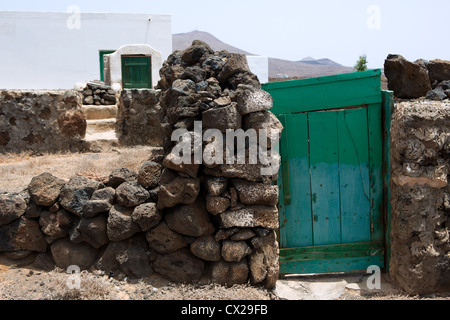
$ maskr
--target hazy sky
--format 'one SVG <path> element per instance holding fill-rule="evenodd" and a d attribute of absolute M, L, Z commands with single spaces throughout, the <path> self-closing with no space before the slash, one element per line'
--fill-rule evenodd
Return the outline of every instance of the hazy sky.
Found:
<path fill-rule="evenodd" d="M 360 54 L 367 54 L 370 68 L 383 67 L 384 60 L 389 53 L 398 53 L 410 60 L 422 58 L 429 60 L 438 58 L 450 60 L 450 43 L 448 39 L 450 0 L 307 0 L 228 0 L 224 1 L 206 0 L 128 0 L 124 1 L 110 0 L 22 0 L 16 1 L 0 0 L 0 11 L 44 11 L 65 12 L 70 5 L 78 5 L 82 12 L 104 12 L 166 14 L 172 15 L 172 33 L 182 33 L 195 30 L 206 31 L 227 43 L 252 53 L 277 58 L 292 60 L 300 60 L 308 56 L 316 58 L 328 58 L 347 66 L 353 66 Z"/>

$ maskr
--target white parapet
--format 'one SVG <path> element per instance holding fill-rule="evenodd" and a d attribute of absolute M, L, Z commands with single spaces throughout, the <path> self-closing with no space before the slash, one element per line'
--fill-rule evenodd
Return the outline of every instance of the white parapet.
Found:
<path fill-rule="evenodd" d="M 252 73 L 254 73 L 258 78 L 261 83 L 265 83 L 269 82 L 269 62 L 268 57 L 262 56 L 247 55 L 247 59 L 249 67 Z"/>

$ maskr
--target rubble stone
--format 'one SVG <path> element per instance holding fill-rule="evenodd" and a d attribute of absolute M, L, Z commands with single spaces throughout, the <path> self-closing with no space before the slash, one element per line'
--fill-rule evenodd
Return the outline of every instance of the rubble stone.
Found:
<path fill-rule="evenodd" d="M 418 63 L 410 62 L 400 55 L 389 55 L 384 64 L 385 74 L 388 79 L 388 89 L 394 91 L 394 96 L 401 98 L 417 98 L 425 96 L 432 88 L 431 87 L 430 79 L 428 74 L 428 70 L 424 68 Z"/>
<path fill-rule="evenodd" d="M 19 194 L 0 194 L 0 226 L 8 224 L 18 219 L 25 214 L 27 207 L 26 201 L 25 201 L 24 197 Z"/>
<path fill-rule="evenodd" d="M 60 203 L 62 207 L 68 211 L 77 215 L 81 217 L 84 204 L 91 199 L 90 198 L 95 191 L 100 188 L 101 184 L 99 182 L 83 177 L 78 176 L 72 178 L 64 186 L 61 190 L 60 197 Z"/>
<path fill-rule="evenodd" d="M 30 194 L 31 198 L 37 205 L 46 206 L 50 207 L 56 202 L 60 194 L 61 190 L 65 184 L 65 181 L 54 176 L 50 173 L 44 173 L 40 175 L 33 178 L 28 186 L 28 190 Z"/>

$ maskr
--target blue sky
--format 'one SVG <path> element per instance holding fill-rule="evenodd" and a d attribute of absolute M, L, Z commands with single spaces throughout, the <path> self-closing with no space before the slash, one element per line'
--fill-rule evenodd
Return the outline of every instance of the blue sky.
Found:
<path fill-rule="evenodd" d="M 78 5 L 82 12 L 110 12 L 164 14 L 172 15 L 172 33 L 181 33 L 196 30 L 209 32 L 221 40 L 242 49 L 253 53 L 280 59 L 299 60 L 308 56 L 316 58 L 328 58 L 347 66 L 353 66 L 360 54 L 367 54 L 370 68 L 383 67 L 384 60 L 389 53 L 398 53 L 410 60 L 422 58 L 429 60 L 438 58 L 450 60 L 450 43 L 447 38 L 450 23 L 447 15 L 450 10 L 450 0 L 344 0 L 340 1 L 324 0 L 229 0 L 225 1 L 203 0 L 188 1 L 184 0 L 129 0 L 125 1 L 107 0 L 64 0 L 14 1 L 0 0 L 0 11 L 44 11 L 65 12 L 70 5 Z"/>

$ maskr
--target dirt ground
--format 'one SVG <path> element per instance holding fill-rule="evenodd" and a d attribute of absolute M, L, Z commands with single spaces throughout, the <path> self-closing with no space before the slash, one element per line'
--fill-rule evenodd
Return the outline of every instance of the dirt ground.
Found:
<path fill-rule="evenodd" d="M 98 271 L 91 273 L 85 271 L 81 272 L 80 277 L 79 287 L 73 285 L 78 283 L 64 270 L 56 270 L 48 272 L 8 264 L 0 254 L 0 300 L 280 300 L 273 291 L 247 285 L 241 285 L 230 288 L 217 285 L 187 285 L 173 284 L 161 277 L 155 275 L 150 278 L 137 281 L 133 281 L 126 279 L 120 281 Z M 68 180 L 75 175 L 81 175 L 100 180 L 105 179 L 113 169 L 124 167 L 136 170 L 145 162 L 149 160 L 156 151 L 151 148 L 116 149 L 109 153 L 75 154 L 70 153 L 37 155 L 23 153 L 19 155 L 14 154 L 0 155 L 0 191 L 19 192 L 25 189 L 33 177 L 44 172 L 50 172 L 60 178 Z M 422 298 L 403 295 L 373 296 L 365 296 L 356 291 L 349 291 L 339 299 L 344 300 L 414 300 Z M 450 299 L 446 297 L 432 296 L 424 299 Z"/>
<path fill-rule="evenodd" d="M 89 273 L 83 270 L 79 276 L 79 283 L 75 275 L 68 274 L 62 270 L 56 269 L 50 273 L 28 268 L 9 268 L 5 266 L 0 266 L 0 300 L 277 300 L 276 296 L 272 292 L 259 288 L 243 285 L 228 288 L 217 285 L 191 285 L 173 284 L 161 277 L 155 275 L 147 279 L 137 281 L 125 280 L 120 281 L 100 272 Z"/>
<path fill-rule="evenodd" d="M 0 154 L 0 191 L 19 192 L 26 188 L 33 177 L 45 172 L 50 172 L 55 176 L 62 179 L 68 180 L 76 175 L 81 175 L 98 180 L 106 179 L 114 169 L 125 167 L 132 170 L 138 170 L 142 164 L 150 159 L 159 149 L 148 147 L 140 147 L 138 148 L 128 148 L 114 149 L 110 152 L 106 153 L 75 153 L 39 154 L 28 153 L 14 154 Z"/>
<path fill-rule="evenodd" d="M 3 264 L 0 256 L 0 301 L 13 300 L 17 301 L 24 300 L 34 301 L 41 300 L 49 301 L 54 300 L 81 300 L 98 301 L 119 300 L 124 301 L 128 300 L 137 301 L 222 301 L 268 301 L 285 300 L 276 294 L 276 290 L 267 290 L 263 288 L 249 285 L 236 285 L 230 288 L 214 284 L 205 285 L 195 284 L 175 284 L 157 275 L 141 280 L 119 280 L 112 278 L 100 271 L 89 272 L 84 270 L 78 276 L 69 274 L 60 269 L 47 272 L 26 267 L 19 268 L 14 266 L 7 266 Z M 450 296 L 436 295 L 428 295 L 423 297 L 400 294 L 367 294 L 362 291 L 349 289 L 336 300 L 450 300 Z M 307 296 L 301 299 L 310 300 Z"/>
<path fill-rule="evenodd" d="M 273 293 L 263 289 L 249 286 L 237 286 L 230 288 L 214 285 L 201 286 L 193 285 L 175 285 L 162 278 L 156 276 L 139 281 L 120 281 L 98 272 L 94 273 L 80 272 L 80 289 L 70 289 L 67 285 L 70 275 L 63 270 L 56 270 L 49 272 L 3 265 L 0 256 L 0 300 L 172 300 L 271 300 L 276 299 Z M 58 177 L 67 180 L 76 175 L 80 175 L 99 180 L 106 179 L 113 169 L 124 167 L 134 170 L 138 170 L 142 164 L 152 158 L 157 149 L 144 147 L 134 148 L 116 149 L 108 153 L 93 153 L 79 154 L 75 153 L 45 154 L 12 154 L 0 155 L 0 191 L 19 192 L 26 188 L 33 177 L 45 172 L 49 172 Z"/>

